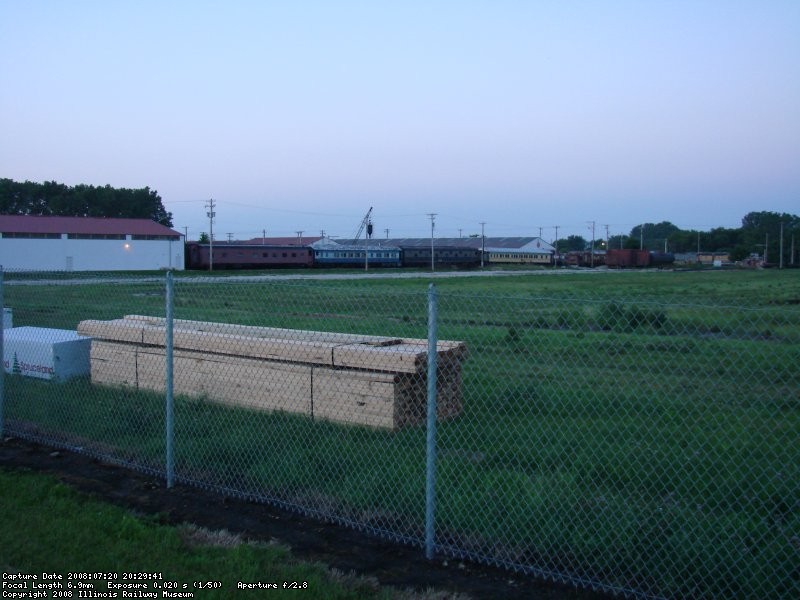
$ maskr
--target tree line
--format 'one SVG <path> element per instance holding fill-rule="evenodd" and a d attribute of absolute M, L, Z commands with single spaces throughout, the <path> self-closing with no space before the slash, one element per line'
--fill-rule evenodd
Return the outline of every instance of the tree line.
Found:
<path fill-rule="evenodd" d="M 0 182 L 0 214 L 124 218 L 141 218 L 150 219 L 168 227 L 172 227 L 172 214 L 165 209 L 161 198 L 157 192 L 146 187 L 138 189 L 114 188 L 109 185 L 100 187 L 82 184 L 74 186 L 69 186 L 53 181 L 41 183 L 27 181 L 19 182 L 4 178 Z"/>
<path fill-rule="evenodd" d="M 800 217 L 793 214 L 763 211 L 746 213 L 739 228 L 714 228 L 709 231 L 683 230 L 670 222 L 644 223 L 633 228 L 628 235 L 615 235 L 606 240 L 599 236 L 594 239 L 594 249 L 623 248 L 639 248 L 676 253 L 705 252 L 727 252 L 733 260 L 742 260 L 753 254 L 766 255 L 769 262 L 779 263 L 781 250 L 786 264 L 793 262 L 792 250 L 800 243 Z M 27 181 L 19 182 L 4 178 L 0 182 L 0 214 L 136 218 L 147 218 L 172 228 L 172 214 L 166 210 L 158 193 L 148 188 L 132 189 L 83 185 L 70 186 L 52 181 L 41 183 Z M 558 252 L 585 251 L 592 247 L 592 241 L 576 234 L 557 240 Z"/>
<path fill-rule="evenodd" d="M 791 252 L 796 257 L 800 249 L 800 216 L 792 214 L 762 211 L 749 213 L 743 217 L 741 228 L 714 228 L 709 231 L 684 230 L 667 221 L 659 223 L 643 223 L 632 228 L 629 234 L 610 236 L 608 240 L 598 236 L 594 241 L 594 248 L 601 251 L 610 248 L 640 248 L 656 251 L 676 253 L 725 252 L 735 261 L 743 260 L 755 254 L 763 257 L 766 250 L 767 262 L 778 264 L 782 250 L 785 264 L 793 263 Z M 581 236 L 573 235 L 557 241 L 558 252 L 589 250 L 593 242 Z"/>

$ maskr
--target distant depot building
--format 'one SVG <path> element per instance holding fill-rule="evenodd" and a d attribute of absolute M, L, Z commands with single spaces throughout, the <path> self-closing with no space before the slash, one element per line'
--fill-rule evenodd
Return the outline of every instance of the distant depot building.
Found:
<path fill-rule="evenodd" d="M 184 246 L 181 234 L 159 223 L 146 219 L 10 215 L 0 215 L 0 264 L 5 269 L 86 271 L 156 270 L 171 269 L 182 270 L 184 266 Z"/>

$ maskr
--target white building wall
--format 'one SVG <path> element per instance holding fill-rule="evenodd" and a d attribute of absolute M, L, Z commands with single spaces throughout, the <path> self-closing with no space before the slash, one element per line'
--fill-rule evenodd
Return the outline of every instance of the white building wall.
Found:
<path fill-rule="evenodd" d="M 518 249 L 519 251 L 536 252 L 541 252 L 552 253 L 555 251 L 555 247 L 551 244 L 547 242 L 540 238 L 535 238 L 534 240 L 523 246 Z"/>
<path fill-rule="evenodd" d="M 4 238 L 0 235 L 0 264 L 5 269 L 72 271 L 100 271 L 184 269 L 184 245 L 182 240 L 133 240 L 130 235 L 124 240 L 100 240 L 68 239 L 65 235 L 58 239 Z"/>

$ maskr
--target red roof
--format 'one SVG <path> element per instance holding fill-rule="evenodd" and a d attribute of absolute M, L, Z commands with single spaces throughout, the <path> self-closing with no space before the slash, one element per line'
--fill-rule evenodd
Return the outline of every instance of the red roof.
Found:
<path fill-rule="evenodd" d="M 170 236 L 180 237 L 180 233 L 149 219 L 108 218 L 24 215 L 0 215 L 0 233 L 60 234 L 90 234 L 137 235 Z"/>
<path fill-rule="evenodd" d="M 235 243 L 240 243 L 258 245 L 278 245 L 282 246 L 299 245 L 309 245 L 323 238 L 316 236 L 305 236 L 299 237 L 295 236 L 293 237 L 258 237 L 242 242 L 232 242 Z M 214 243 L 218 243 L 216 240 Z"/>

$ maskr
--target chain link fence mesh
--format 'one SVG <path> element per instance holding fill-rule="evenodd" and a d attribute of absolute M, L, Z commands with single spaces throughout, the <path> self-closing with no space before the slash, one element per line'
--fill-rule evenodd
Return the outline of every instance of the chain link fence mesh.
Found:
<path fill-rule="evenodd" d="M 718 289 L 713 299 L 661 297 L 621 290 L 598 297 L 587 287 L 553 293 L 540 284 L 509 296 L 485 286 L 486 292 L 438 291 L 436 484 L 434 541 L 437 551 L 629 597 L 706 598 L 798 597 L 800 580 L 800 309 L 791 298 L 763 306 L 732 300 Z M 3 291 L 15 328 L 36 327 L 35 344 L 53 346 L 61 329 L 91 336 L 91 372 L 64 377 L 12 352 L 25 346 L 5 330 L 4 433 L 84 452 L 149 472 L 173 471 L 177 480 L 274 503 L 421 547 L 425 539 L 428 292 L 426 283 L 229 277 L 175 277 L 171 353 L 166 347 L 165 277 L 90 277 L 6 272 Z M 173 363 L 174 434 L 166 435 L 165 376 L 168 356 Z"/>

